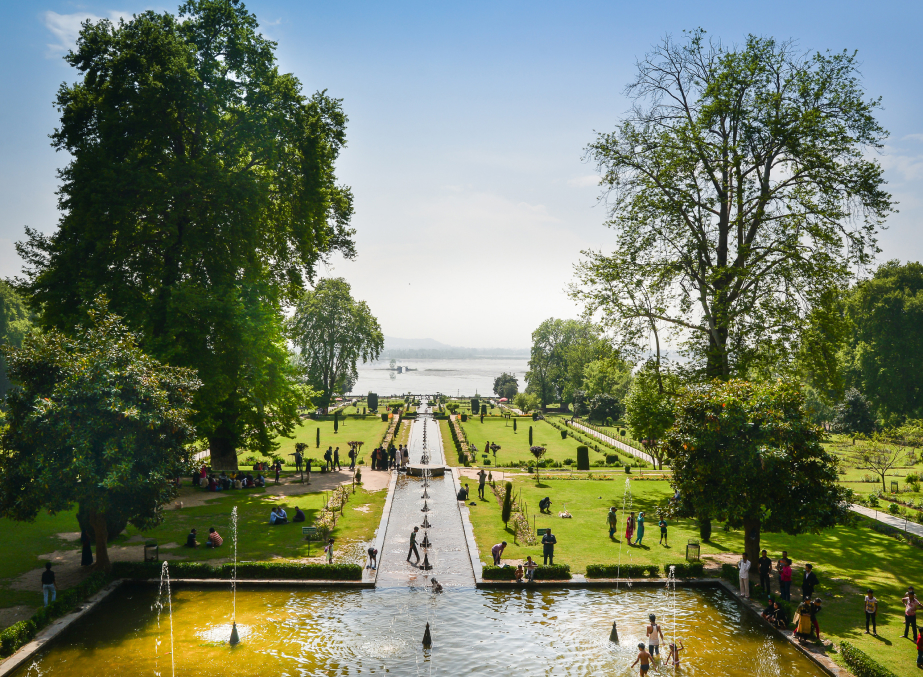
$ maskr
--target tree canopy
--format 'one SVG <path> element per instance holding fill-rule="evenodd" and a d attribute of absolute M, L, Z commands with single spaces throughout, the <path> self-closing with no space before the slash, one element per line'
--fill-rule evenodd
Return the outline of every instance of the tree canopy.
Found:
<path fill-rule="evenodd" d="M 881 168 L 868 152 L 881 148 L 886 134 L 874 117 L 880 101 L 864 97 L 855 53 L 798 53 L 793 43 L 752 36 L 738 47 L 707 40 L 703 30 L 696 30 L 680 44 L 667 37 L 639 62 L 637 76 L 626 88 L 635 103 L 612 132 L 599 134 L 587 154 L 598 166 L 616 240 L 612 254 L 587 250 L 571 294 L 599 314 L 625 354 L 647 352 L 653 335 L 659 357 L 662 332 L 667 331 L 686 353 L 689 367 L 695 374 L 726 379 L 769 364 L 769 372 L 790 360 L 806 313 L 827 289 L 846 286 L 852 266 L 867 265 L 877 251 L 876 231 L 893 207 L 885 188 Z"/>
<path fill-rule="evenodd" d="M 739 380 L 719 381 L 686 391 L 678 397 L 675 412 L 676 420 L 666 436 L 666 454 L 673 471 L 673 485 L 680 493 L 682 510 L 700 519 L 719 519 L 744 529 L 745 550 L 754 563 L 759 557 L 761 531 L 782 531 L 792 535 L 834 526 L 846 513 L 847 490 L 837 484 L 838 459 L 822 447 L 823 430 L 812 423 L 804 407 L 804 397 L 797 387 L 782 382 L 758 384 Z"/>
<path fill-rule="evenodd" d="M 532 335 L 533 343 L 530 354 L 529 367 L 526 377 L 528 383 L 526 391 L 537 396 L 543 408 L 556 401 L 565 407 L 574 401 L 575 392 L 583 388 L 584 372 L 588 364 L 611 355 L 611 348 L 596 325 L 587 322 L 551 318 L 541 323 Z"/>
<path fill-rule="evenodd" d="M 137 338 L 101 301 L 89 311 L 87 324 L 72 336 L 53 330 L 27 336 L 21 348 L 5 348 L 12 388 L 6 397 L 8 427 L 3 434 L 0 455 L 0 516 L 31 522 L 42 508 L 54 512 L 67 510 L 79 503 L 95 533 L 98 566 L 108 567 L 107 543 L 107 517 L 129 521 L 141 529 L 160 522 L 162 506 L 176 495 L 172 480 L 189 470 L 195 431 L 191 423 L 193 397 L 200 384 L 191 370 L 165 366 L 142 352 Z"/>
<path fill-rule="evenodd" d="M 32 229 L 18 248 L 27 263 L 25 286 L 42 325 L 68 331 L 85 320 L 80 309 L 101 292 L 139 335 L 145 350 L 165 363 L 195 368 L 203 382 L 195 401 L 197 429 L 210 443 L 213 466 L 236 467 L 238 448 L 271 452 L 276 434 L 291 435 L 301 401 L 282 334 L 282 305 L 294 303 L 319 264 L 334 252 L 353 257 L 351 191 L 337 182 L 333 166 L 345 142 L 346 117 L 340 102 L 321 91 L 307 98 L 295 76 L 278 71 L 274 44 L 258 33 L 258 20 L 237 0 L 188 0 L 177 15 L 147 11 L 115 24 L 108 20 L 84 23 L 75 48 L 64 59 L 81 74 L 77 83 L 62 85 L 56 98 L 61 123 L 52 136 L 53 146 L 71 158 L 60 174 L 59 206 L 62 214 L 57 231 L 48 237 Z"/>
<path fill-rule="evenodd" d="M 628 395 L 625 400 L 625 417 L 628 429 L 633 438 L 642 442 L 646 449 L 662 468 L 664 457 L 663 441 L 666 433 L 674 423 L 675 417 L 673 401 L 682 386 L 675 374 L 659 372 L 653 361 L 649 361 L 634 375 Z"/>
<path fill-rule="evenodd" d="M 31 314 L 19 294 L 6 282 L 0 280 L 0 345 L 19 347 L 31 326 Z M 6 357 L 0 353 L 0 400 L 5 395 L 10 386 L 10 382 L 6 370 Z"/>
<path fill-rule="evenodd" d="M 379 324 L 364 301 L 357 301 L 352 297 L 350 285 L 342 278 L 322 279 L 314 289 L 303 294 L 289 323 L 290 334 L 299 352 L 298 361 L 310 385 L 320 391 L 320 405 L 326 409 L 335 393 L 348 392 L 357 379 L 357 365 L 359 358 L 364 362 L 376 359 L 384 348 L 384 337 Z"/>
<path fill-rule="evenodd" d="M 513 373 L 502 372 L 499 376 L 495 378 L 493 385 L 493 391 L 498 397 L 505 398 L 512 400 L 518 392 L 518 380 Z"/>

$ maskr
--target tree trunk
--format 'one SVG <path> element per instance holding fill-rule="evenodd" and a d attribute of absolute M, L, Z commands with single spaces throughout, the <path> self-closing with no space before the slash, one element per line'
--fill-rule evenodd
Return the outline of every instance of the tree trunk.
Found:
<path fill-rule="evenodd" d="M 100 513 L 95 510 L 90 510 L 89 519 L 94 531 L 96 543 L 96 563 L 93 567 L 107 571 L 111 569 L 111 563 L 108 556 L 107 546 L 108 530 L 106 517 L 104 513 Z"/>
<path fill-rule="evenodd" d="M 745 550 L 751 563 L 751 567 L 755 567 L 760 557 L 760 536 L 761 520 L 757 517 L 743 520 L 744 533 L 745 537 Z"/>
<path fill-rule="evenodd" d="M 222 436 L 217 430 L 215 435 L 208 438 L 210 453 L 210 463 L 213 470 L 229 470 L 234 471 L 238 470 L 238 459 L 236 451 L 230 437 Z"/>

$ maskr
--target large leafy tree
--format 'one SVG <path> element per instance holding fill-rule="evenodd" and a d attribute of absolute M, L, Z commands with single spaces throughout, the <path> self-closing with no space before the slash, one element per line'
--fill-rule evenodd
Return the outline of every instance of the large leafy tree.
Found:
<path fill-rule="evenodd" d="M 8 371 L 13 386 L 7 396 L 7 424 L 0 453 L 0 516 L 31 522 L 42 508 L 57 513 L 79 504 L 95 534 L 98 566 L 108 569 L 107 522 L 128 521 L 142 529 L 160 522 L 162 506 L 176 495 L 171 480 L 188 470 L 195 432 L 191 422 L 193 396 L 200 384 L 191 370 L 164 366 L 141 350 L 137 336 L 130 332 L 117 316 L 108 311 L 105 303 L 98 303 L 88 313 L 88 323 L 73 336 L 53 330 L 28 336 L 20 349 L 7 347 Z"/>
<path fill-rule="evenodd" d="M 662 469 L 665 453 L 663 443 L 665 435 L 675 421 L 673 399 L 678 393 L 681 387 L 680 381 L 674 373 L 660 371 L 654 361 L 647 361 L 633 378 L 629 392 L 625 400 L 625 417 L 628 428 L 633 438 L 642 442 L 648 452 L 659 464 Z"/>
<path fill-rule="evenodd" d="M 699 29 L 680 44 L 668 38 L 638 62 L 638 74 L 626 91 L 636 102 L 611 133 L 601 133 L 588 149 L 588 156 L 598 164 L 616 240 L 612 254 L 587 250 L 572 294 L 599 313 L 620 343 L 646 347 L 653 334 L 658 348 L 665 329 L 686 351 L 691 369 L 708 377 L 728 378 L 749 373 L 763 362 L 785 365 L 797 343 L 797 336 L 807 310 L 828 288 L 845 287 L 852 267 L 868 264 L 877 250 L 875 230 L 892 209 L 891 197 L 883 188 L 882 169 L 868 152 L 881 147 L 885 134 L 873 115 L 880 102 L 867 99 L 862 91 L 854 53 L 797 53 L 792 43 L 751 36 L 739 47 L 708 41 Z"/>
<path fill-rule="evenodd" d="M 496 377 L 493 384 L 493 392 L 500 397 L 512 400 L 518 392 L 518 380 L 513 373 L 502 372 L 500 376 Z"/>
<path fill-rule="evenodd" d="M 84 23 L 75 49 L 64 57 L 82 76 L 76 83 L 62 85 L 56 98 L 62 121 L 52 136 L 54 148 L 66 152 L 71 160 L 60 172 L 60 228 L 48 238 L 31 229 L 19 250 L 28 263 L 26 287 L 43 326 L 69 331 L 83 320 L 79 309 L 99 293 L 106 293 L 113 309 L 141 333 L 144 349 L 166 363 L 195 368 L 204 382 L 195 399 L 197 429 L 208 440 L 214 466 L 236 467 L 238 448 L 268 453 L 277 434 L 291 434 L 300 402 L 283 341 L 282 307 L 295 301 L 320 262 L 333 252 L 353 256 L 350 190 L 337 184 L 333 165 L 345 141 L 345 117 L 340 102 L 321 92 L 306 98 L 297 79 L 277 69 L 274 43 L 259 35 L 257 19 L 237 0 L 189 0 L 176 15 L 147 11 L 117 25 L 106 20 Z"/>
<path fill-rule="evenodd" d="M 916 262 L 902 264 L 898 261 L 889 261 L 878 268 L 871 278 L 860 282 L 847 297 L 847 314 L 854 328 L 846 354 L 846 372 L 849 383 L 868 397 L 873 407 L 883 419 L 892 418 L 899 422 L 906 418 L 923 418 L 923 264 Z"/>
<path fill-rule="evenodd" d="M 838 459 L 822 447 L 823 430 L 811 422 L 800 389 L 781 381 L 760 384 L 734 379 L 692 389 L 678 396 L 675 411 L 676 419 L 665 440 L 666 453 L 673 470 L 673 485 L 680 491 L 682 509 L 701 519 L 719 519 L 744 529 L 745 550 L 753 562 L 759 558 L 761 531 L 781 531 L 794 535 L 833 526 L 846 515 L 847 490 L 837 484 Z"/>
<path fill-rule="evenodd" d="M 299 361 L 309 384 L 320 392 L 320 406 L 327 408 L 334 393 L 348 391 L 357 379 L 357 362 L 377 359 L 384 347 L 384 337 L 379 324 L 364 301 L 357 301 L 352 297 L 350 285 L 342 278 L 321 279 L 313 291 L 306 292 L 301 298 L 289 323 L 290 334 L 299 351 Z"/>
<path fill-rule="evenodd" d="M 0 345 L 6 345 L 18 347 L 31 327 L 31 314 L 19 294 L 6 282 L 0 280 Z M 0 353 L 0 399 L 6 393 L 11 385 L 6 373 L 6 358 Z"/>
<path fill-rule="evenodd" d="M 526 375 L 527 392 L 537 395 L 543 408 L 556 401 L 565 407 L 573 402 L 576 391 L 582 390 L 586 365 L 611 354 L 611 347 L 600 335 L 599 328 L 592 323 L 551 318 L 541 323 L 532 335 L 533 343 L 530 354 L 529 369 Z"/>

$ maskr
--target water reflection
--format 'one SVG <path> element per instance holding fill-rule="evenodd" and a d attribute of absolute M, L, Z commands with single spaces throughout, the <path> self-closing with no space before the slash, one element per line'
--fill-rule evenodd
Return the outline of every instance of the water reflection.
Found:
<path fill-rule="evenodd" d="M 511 592 L 450 589 L 438 597 L 427 591 L 406 588 L 334 592 L 263 589 L 238 591 L 237 614 L 242 643 L 233 649 L 227 646 L 229 606 L 227 591 L 178 589 L 173 592 L 176 675 L 353 675 L 392 672 L 402 674 L 482 675 L 514 671 L 559 675 L 627 675 L 638 643 L 644 641 L 648 613 L 656 614 L 666 637 L 664 648 L 677 636 L 684 643 L 682 674 L 692 676 L 769 677 L 823 674 L 786 643 L 767 636 L 761 627 L 741 614 L 735 602 L 716 591 L 677 590 L 674 616 L 671 595 L 665 589 L 635 588 L 628 590 L 519 590 Z M 85 675 L 153 675 L 155 669 L 156 617 L 151 607 L 157 591 L 127 587 L 67 633 L 37 663 L 42 675 L 53 677 Z M 420 644 L 425 623 L 431 623 L 433 648 L 425 655 Z M 618 646 L 607 641 L 613 621 L 617 621 L 621 642 Z M 651 674 L 673 674 L 673 669 L 656 662 Z"/>

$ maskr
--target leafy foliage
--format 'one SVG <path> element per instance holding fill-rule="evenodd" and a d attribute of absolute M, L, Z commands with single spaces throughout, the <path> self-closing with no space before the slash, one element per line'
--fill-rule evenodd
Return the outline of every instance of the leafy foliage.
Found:
<path fill-rule="evenodd" d="M 221 0 L 188 0 L 177 15 L 145 11 L 115 25 L 107 19 L 83 24 L 75 49 L 64 57 L 81 74 L 77 83 L 61 85 L 56 102 L 62 118 L 51 140 L 72 159 L 60 173 L 60 228 L 50 237 L 33 230 L 18 248 L 28 265 L 26 288 L 43 327 L 68 331 L 85 320 L 80 309 L 102 292 L 142 339 L 144 350 L 167 364 L 194 368 L 204 381 L 195 398 L 197 430 L 210 441 L 213 466 L 236 467 L 237 449 L 271 453 L 278 435 L 291 435 L 306 394 L 296 385 L 282 329 L 283 305 L 293 304 L 319 263 L 335 252 L 353 257 L 351 191 L 337 183 L 333 166 L 345 142 L 346 117 L 339 102 L 321 92 L 306 98 L 296 77 L 278 71 L 274 43 L 260 35 L 257 18 L 240 3 Z"/>
<path fill-rule="evenodd" d="M 637 76 L 626 89 L 636 102 L 612 133 L 600 133 L 587 152 L 598 165 L 616 239 L 612 254 L 587 250 L 572 293 L 614 333 L 618 349 L 631 358 L 648 352 L 652 336 L 659 357 L 661 336 L 665 331 L 681 342 L 695 373 L 722 378 L 775 368 L 790 362 L 806 312 L 828 289 L 846 286 L 854 265 L 868 265 L 877 250 L 876 230 L 893 208 L 880 167 L 867 150 L 881 148 L 886 134 L 873 116 L 880 103 L 863 95 L 856 56 L 847 52 L 800 54 L 791 43 L 750 35 L 740 47 L 707 40 L 703 30 L 695 30 L 680 44 L 667 37 L 639 62 Z"/>
<path fill-rule="evenodd" d="M 594 396 L 587 407 L 587 414 L 589 419 L 604 422 L 608 418 L 615 420 L 619 420 L 622 416 L 624 412 L 624 408 L 621 402 L 616 398 L 606 393 L 602 393 Z"/>
<path fill-rule="evenodd" d="M 532 335 L 533 343 L 530 354 L 529 369 L 526 375 L 527 391 L 537 396 L 543 408 L 553 401 L 568 406 L 573 400 L 575 391 L 582 389 L 586 365 L 592 362 L 610 355 L 611 351 L 608 342 L 601 337 L 599 328 L 592 323 L 551 318 L 541 323 Z"/>
<path fill-rule="evenodd" d="M 19 294 L 6 282 L 0 280 L 0 345 L 10 345 L 18 348 L 31 326 L 31 316 L 25 304 Z M 6 373 L 6 358 L 0 353 L 0 399 L 5 395 L 11 385 Z"/>
<path fill-rule="evenodd" d="M 833 427 L 837 432 L 846 433 L 873 434 L 876 428 L 876 420 L 866 399 L 858 390 L 851 388 L 844 395 L 843 401 L 837 405 L 833 422 Z"/>
<path fill-rule="evenodd" d="M 760 530 L 797 534 L 832 527 L 846 516 L 846 490 L 837 484 L 837 459 L 822 447 L 823 430 L 811 423 L 804 409 L 803 396 L 797 387 L 781 382 L 763 385 L 732 379 L 688 391 L 677 399 L 675 423 L 666 436 L 666 451 L 673 470 L 673 485 L 680 491 L 682 511 L 700 518 L 718 519 L 744 528 L 746 550 L 753 562 L 758 560 Z"/>
<path fill-rule="evenodd" d="M 512 400 L 518 392 L 518 380 L 513 373 L 504 372 L 494 380 L 493 387 L 493 391 L 498 397 Z"/>
<path fill-rule="evenodd" d="M 648 362 L 638 372 L 633 379 L 630 390 L 625 402 L 627 426 L 633 438 L 642 441 L 646 450 L 657 460 L 662 468 L 664 454 L 661 442 L 674 421 L 673 398 L 680 388 L 680 381 L 675 375 L 658 371 L 655 364 Z"/>
<path fill-rule="evenodd" d="M 171 480 L 188 471 L 195 431 L 191 423 L 193 397 L 200 384 L 190 370 L 163 366 L 140 349 L 136 338 L 102 300 L 89 311 L 90 324 L 71 338 L 55 330 L 28 336 L 20 349 L 6 348 L 13 389 L 7 394 L 8 427 L 3 435 L 0 468 L 0 516 L 31 522 L 42 508 L 54 512 L 69 510 L 76 502 L 89 513 L 89 523 L 95 532 L 98 566 L 107 567 L 107 516 L 122 518 L 143 530 L 161 521 L 161 507 L 176 495 Z"/>

